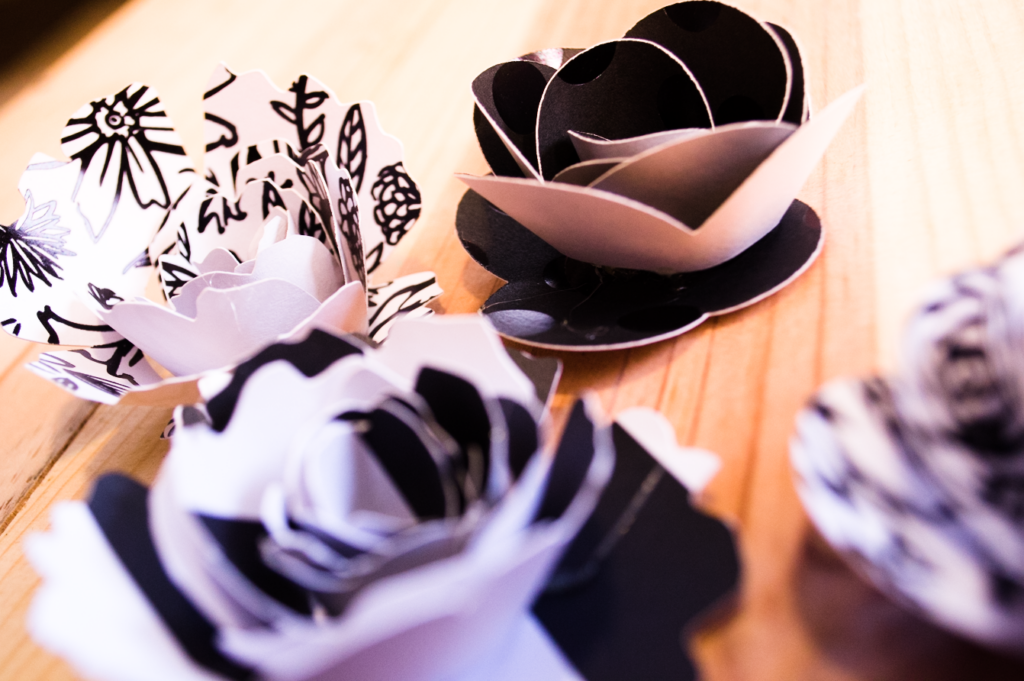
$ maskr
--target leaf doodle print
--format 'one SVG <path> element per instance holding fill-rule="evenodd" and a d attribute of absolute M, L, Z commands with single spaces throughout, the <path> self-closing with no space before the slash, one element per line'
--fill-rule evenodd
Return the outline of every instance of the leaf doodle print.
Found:
<path fill-rule="evenodd" d="M 78 115 L 69 120 L 61 145 L 70 158 L 81 162 L 80 175 L 71 199 L 79 201 L 79 194 L 89 199 L 81 202 L 86 225 L 94 241 L 98 242 L 108 227 L 120 201 L 126 182 L 136 203 L 143 209 L 153 205 L 163 208 L 169 207 L 171 199 L 155 153 L 185 156 L 182 146 L 161 141 L 161 133 L 175 134 L 158 99 L 146 85 L 132 84 L 114 95 L 92 102 L 79 110 Z"/>
<path fill-rule="evenodd" d="M 328 98 L 327 93 L 322 91 L 307 92 L 308 77 L 304 75 L 298 78 L 288 90 L 295 93 L 295 105 L 291 106 L 284 102 L 275 100 L 271 102 L 271 106 L 277 114 L 295 126 L 301 151 L 320 142 L 324 134 L 325 113 L 321 113 L 307 125 L 305 121 L 306 112 L 320 107 Z"/>
<path fill-rule="evenodd" d="M 346 240 L 352 254 L 361 256 L 363 252 L 363 247 L 359 223 L 359 216 L 356 192 L 350 181 L 339 177 L 338 182 L 339 193 L 337 202 L 339 221 L 339 229 Z M 358 275 L 362 281 L 366 282 L 366 274 L 373 269 L 367 269 L 363 257 L 357 257 L 357 267 L 361 269 Z M 379 261 L 372 266 L 379 265 Z"/>
<path fill-rule="evenodd" d="M 339 136 L 338 150 L 336 156 L 338 166 L 347 170 L 351 177 L 357 194 L 361 189 L 366 168 L 367 154 L 367 136 L 361 106 L 357 103 L 350 107 L 342 124 Z"/>
<path fill-rule="evenodd" d="M 391 245 L 396 245 L 419 217 L 421 208 L 421 195 L 415 183 L 405 170 L 401 161 L 382 168 L 371 190 L 372 196 L 376 203 L 374 210 L 374 219 L 380 227 L 387 243 Z"/>
<path fill-rule="evenodd" d="M 63 279 L 58 272 L 61 268 L 56 261 L 57 256 L 72 256 L 76 254 L 65 249 L 65 238 L 70 230 L 58 226 L 59 218 L 56 213 L 56 201 L 49 201 L 36 208 L 30 191 L 26 191 L 26 199 L 28 206 L 24 223 L 20 225 L 16 223 L 9 227 L 0 225 L 0 287 L 6 285 L 12 296 L 17 297 L 19 279 L 29 291 L 34 291 L 36 281 L 52 287 L 50 278 Z"/>

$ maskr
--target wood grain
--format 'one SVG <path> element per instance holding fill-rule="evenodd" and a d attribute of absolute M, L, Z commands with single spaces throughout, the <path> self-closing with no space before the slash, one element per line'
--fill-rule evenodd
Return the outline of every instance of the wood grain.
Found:
<path fill-rule="evenodd" d="M 791 29 L 801 42 L 812 99 L 818 108 L 863 81 L 869 92 L 800 195 L 821 217 L 828 233 L 824 254 L 804 276 L 783 292 L 751 308 L 710 322 L 679 339 L 635 350 L 599 354 L 561 354 L 566 373 L 555 404 L 561 413 L 582 390 L 594 390 L 611 413 L 642 404 L 660 409 L 675 425 L 680 441 L 717 451 L 725 463 L 702 503 L 734 524 L 745 562 L 743 585 L 733 609 L 707 625 L 691 642 L 705 679 L 794 680 L 1021 678 L 1021 667 L 940 632 L 887 602 L 854 576 L 811 531 L 792 487 L 786 449 L 795 414 L 817 385 L 834 377 L 892 368 L 897 364 L 899 329 L 921 291 L 936 275 L 990 259 L 1020 239 L 1024 202 L 1024 7 L 1013 0 L 736 0 L 747 11 Z M 500 284 L 465 255 L 453 231 L 455 208 L 464 190 L 452 173 L 487 171 L 473 136 L 469 84 L 479 70 L 543 46 L 582 46 L 618 36 L 662 0 L 400 0 L 273 3 L 268 1 L 133 0 L 121 7 L 57 58 L 48 58 L 27 85 L 22 72 L 0 79 L 0 92 L 13 92 L 0 109 L 0 220 L 9 223 L 22 209 L 16 180 L 33 151 L 61 157 L 58 142 L 63 122 L 82 103 L 137 79 L 157 88 L 193 159 L 201 163 L 201 95 L 208 75 L 219 60 L 238 70 L 262 67 L 282 86 L 302 71 L 315 74 L 345 99 L 374 99 L 385 128 L 405 142 L 407 166 L 422 187 L 425 209 L 419 225 L 381 272 L 384 276 L 433 268 L 446 292 L 438 304 L 443 313 L 473 312 Z M 65 396 L 19 367 L 35 350 L 7 337 L 0 339 L 0 528 L 0 679 L 72 678 L 70 669 L 31 643 L 22 627 L 36 579 L 20 554 L 25 533 L 45 529 L 49 507 L 58 500 L 84 497 L 95 474 L 116 468 L 150 481 L 166 448 L 155 438 L 168 418 L 166 411 L 124 407 L 94 407 Z"/>

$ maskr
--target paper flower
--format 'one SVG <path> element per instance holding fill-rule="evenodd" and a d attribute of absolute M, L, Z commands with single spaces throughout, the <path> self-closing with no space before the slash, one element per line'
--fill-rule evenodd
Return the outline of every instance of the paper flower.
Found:
<path fill-rule="evenodd" d="M 537 390 L 505 352 L 496 334 L 478 316 L 399 321 L 389 341 L 375 352 L 354 339 L 314 330 L 303 340 L 272 345 L 237 368 L 230 383 L 203 407 L 178 407 L 172 447 L 151 490 L 117 474 L 99 480 L 89 502 L 64 502 L 53 509 L 51 532 L 28 539 L 26 553 L 44 580 L 29 613 L 29 630 L 42 645 L 63 656 L 82 674 L 95 679 L 332 678 L 433 680 L 522 678 L 591 679 L 593 645 L 581 648 L 578 633 L 585 630 L 599 649 L 617 651 L 623 663 L 640 653 L 676 664 L 672 678 L 686 678 L 689 665 L 679 641 L 681 627 L 735 586 L 738 567 L 732 536 L 719 522 L 694 510 L 674 474 L 699 490 L 719 466 L 714 455 L 677 449 L 672 427 L 649 409 L 624 415 L 623 426 L 608 427 L 592 402 L 576 403 L 559 444 L 548 444 Z M 635 628 L 624 638 L 600 616 L 584 615 L 597 599 Z M 551 359 L 525 362 L 539 385 L 551 385 Z M 556 565 L 559 588 L 533 603 Z M 670 474 L 644 448 L 671 452 Z M 630 644 L 637 631 L 651 634 L 645 652 Z M 634 603 L 622 603 L 610 589 L 628 589 Z M 564 621 L 590 621 L 567 636 Z M 651 608 L 650 590 L 660 592 L 662 608 Z"/>
<path fill-rule="evenodd" d="M 98 678 L 360 678 L 443 679 L 494 655 L 527 609 L 562 550 L 588 516 L 611 471 L 614 459 L 609 428 L 584 404 L 577 405 L 554 459 L 538 455 L 540 406 L 532 386 L 481 322 L 470 319 L 406 329 L 429 354 L 415 354 L 413 341 L 375 353 L 351 338 L 338 338 L 317 330 L 298 343 L 272 345 L 238 368 L 231 383 L 207 403 L 208 414 L 193 407 L 178 407 L 178 431 L 152 491 L 116 474 L 99 480 L 89 504 L 68 503 L 54 513 L 54 533 L 34 539 L 27 550 L 47 582 L 33 605 L 30 628 L 41 643 L 67 656 L 84 674 Z M 105 625 L 77 628 L 100 607 Z M 70 595 L 67 589 L 84 578 L 95 585 Z"/>
<path fill-rule="evenodd" d="M 716 2 L 692 1 L 668 6 L 641 20 L 621 38 L 586 49 L 548 49 L 485 70 L 473 83 L 477 137 L 495 176 L 458 176 L 470 187 L 457 226 L 466 250 L 485 267 L 510 282 L 482 308 L 501 332 L 527 343 L 579 349 L 626 347 L 684 332 L 712 314 L 720 314 L 764 298 L 800 274 L 819 252 L 822 235 L 816 215 L 794 198 L 858 100 L 861 89 L 851 91 L 812 118 L 798 45 L 784 28 L 756 20 L 737 9 Z M 499 210 L 485 216 L 487 201 Z"/>
<path fill-rule="evenodd" d="M 205 177 L 194 173 L 153 89 L 137 84 L 83 107 L 70 119 L 62 140 L 68 163 L 36 156 L 21 180 L 27 211 L 15 225 L 0 228 L 5 289 L 0 295 L 4 328 L 20 338 L 88 348 L 44 354 L 29 368 L 79 395 L 102 402 L 115 402 L 128 392 L 135 402 L 183 403 L 197 400 L 196 374 L 232 366 L 272 342 L 317 327 L 360 333 L 380 341 L 398 314 L 428 314 L 424 305 L 440 293 L 432 272 L 414 274 L 380 286 L 368 286 L 367 278 L 413 225 L 420 212 L 419 190 L 403 168 L 401 143 L 381 131 L 372 102 L 342 104 L 323 84 L 301 75 L 286 92 L 275 87 L 261 71 L 235 75 L 222 66 L 214 73 L 205 96 Z M 168 307 L 143 297 L 155 264 Z M 147 356 L 177 377 L 163 382 L 145 360 Z"/>
<path fill-rule="evenodd" d="M 937 285 L 911 322 L 904 347 L 902 373 L 892 377 L 841 381 L 825 386 L 799 418 L 791 454 L 805 508 L 823 535 L 884 591 L 939 624 L 987 645 L 1024 654 L 1024 364 L 1020 352 L 1024 338 L 1024 308 L 1020 294 L 1024 280 L 1024 252 L 1013 252 L 992 267 L 962 273 Z"/>

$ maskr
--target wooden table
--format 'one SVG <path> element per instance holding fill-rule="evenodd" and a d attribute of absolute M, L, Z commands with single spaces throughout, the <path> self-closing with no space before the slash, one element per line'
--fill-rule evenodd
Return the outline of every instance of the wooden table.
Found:
<path fill-rule="evenodd" d="M 813 100 L 819 105 L 866 81 L 867 95 L 800 195 L 821 215 L 829 236 L 822 258 L 789 289 L 744 311 L 713 320 L 679 339 L 632 351 L 562 356 L 566 369 L 557 404 L 561 411 L 579 390 L 594 389 L 612 414 L 637 404 L 659 408 L 674 424 L 680 441 L 720 453 L 725 465 L 703 500 L 707 508 L 734 521 L 746 566 L 736 608 L 701 630 L 692 646 L 706 679 L 885 679 L 1022 678 L 1022 667 L 943 634 L 897 609 L 858 581 L 810 530 L 791 483 L 787 446 L 795 413 L 818 384 L 832 377 L 893 367 L 902 322 L 922 287 L 936 275 L 992 258 L 1019 240 L 1024 218 L 1024 4 L 1011 0 L 736 0 L 743 9 L 790 28 L 802 42 Z M 156 87 L 197 165 L 201 164 L 201 94 L 214 65 L 223 59 L 234 71 L 263 68 L 282 86 L 302 72 L 314 73 L 346 99 L 374 99 L 385 129 L 405 141 L 407 167 L 422 187 L 425 208 L 420 224 L 388 265 L 386 275 L 433 268 L 446 292 L 439 304 L 444 313 L 473 312 L 499 283 L 467 257 L 453 231 L 455 207 L 464 190 L 453 172 L 487 172 L 473 135 L 469 83 L 486 66 L 541 47 L 587 45 L 617 36 L 664 0 L 346 0 L 284 3 L 249 0 L 134 0 L 55 39 L 0 82 L 0 221 L 10 224 L 23 209 L 16 181 L 34 150 L 58 156 L 62 124 L 80 104 L 137 80 Z M 169 410 L 95 406 L 67 395 L 21 368 L 39 348 L 2 335 L 0 358 L 0 678 L 73 678 L 70 668 L 34 645 L 23 631 L 24 615 L 38 581 L 21 554 L 24 535 L 47 527 L 48 509 L 55 501 L 83 497 L 99 472 L 117 469 L 151 481 L 167 448 L 157 437 L 169 417 Z"/>

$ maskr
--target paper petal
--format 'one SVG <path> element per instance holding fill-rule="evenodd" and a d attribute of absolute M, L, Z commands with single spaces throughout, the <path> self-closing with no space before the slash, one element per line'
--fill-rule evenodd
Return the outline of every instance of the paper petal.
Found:
<path fill-rule="evenodd" d="M 34 373 L 85 399 L 107 404 L 117 403 L 126 393 L 142 387 L 152 386 L 160 382 L 160 378 L 152 369 L 139 350 L 125 339 L 113 344 L 83 349 L 42 353 L 37 360 L 26 366 Z"/>
<path fill-rule="evenodd" d="M 698 230 L 743 183 L 797 128 L 789 124 L 750 122 L 718 127 L 714 130 L 700 133 L 652 149 L 624 161 L 594 180 L 590 185 L 594 189 L 611 192 L 637 201 L 668 214 L 683 224 Z"/>
<path fill-rule="evenodd" d="M 443 293 L 433 272 L 421 272 L 404 276 L 368 290 L 369 337 L 379 343 L 387 338 L 391 327 L 397 320 L 405 316 L 416 317 L 429 315 L 434 312 L 425 306 Z"/>
<path fill-rule="evenodd" d="M 86 505 L 80 502 L 61 502 L 51 513 L 52 529 L 48 534 L 31 534 L 25 543 L 25 552 L 33 567 L 45 579 L 29 610 L 27 626 L 33 637 L 49 650 L 70 660 L 80 673 L 91 678 L 149 681 L 217 681 L 222 678 L 196 665 L 183 652 L 109 546 Z"/>
<path fill-rule="evenodd" d="M 731 259 L 746 249 L 777 225 L 860 96 L 862 87 L 847 93 L 800 128 L 778 147 L 696 231 L 658 210 L 635 201 L 593 189 L 518 179 L 459 175 L 464 182 L 565 255 L 599 265 L 668 272 L 703 270 Z"/>
<path fill-rule="evenodd" d="M 792 70 L 788 52 L 783 44 L 768 27 L 740 10 L 718 2 L 681 2 L 658 10 L 644 18 L 626 33 L 626 37 L 653 41 L 673 53 L 688 66 L 706 94 L 716 125 L 754 119 L 778 120 L 786 111 L 791 89 Z"/>
<path fill-rule="evenodd" d="M 607 139 L 622 139 L 671 129 L 711 127 L 711 115 L 699 84 L 695 82 L 685 64 L 659 46 L 645 41 L 619 40 L 599 44 L 572 57 L 549 81 L 544 91 L 537 118 L 538 169 L 544 179 L 551 179 L 562 169 L 579 161 L 568 131 L 600 135 Z"/>
<path fill-rule="evenodd" d="M 411 380 L 424 364 L 461 376 L 480 387 L 486 395 L 505 397 L 528 404 L 535 398 L 533 386 L 517 368 L 504 350 L 500 340 L 484 320 L 472 317 L 437 317 L 426 319 L 407 319 L 396 322 L 386 342 L 376 356 L 389 367 Z"/>
<path fill-rule="evenodd" d="M 402 166 L 402 143 L 381 129 L 372 102 L 341 103 L 328 87 L 311 77 L 299 76 L 287 91 L 278 89 L 261 70 L 233 75 L 222 65 L 212 77 L 205 99 L 207 122 L 205 133 L 207 143 L 206 172 L 216 178 L 220 187 L 232 186 L 232 163 L 241 168 L 246 162 L 249 148 L 266 139 L 282 139 L 299 152 L 319 142 L 327 149 L 335 163 L 349 172 L 355 187 L 362 215 L 372 217 L 361 222 L 362 237 L 367 263 L 380 262 L 411 226 L 419 215 L 418 192 L 410 178 L 408 187 L 415 191 L 416 201 L 402 204 L 403 216 L 397 221 L 393 212 L 397 177 L 409 179 Z M 377 248 L 382 252 L 371 257 Z"/>
<path fill-rule="evenodd" d="M 691 492 L 695 494 L 701 492 L 721 468 L 721 462 L 718 456 L 703 449 L 688 447 L 679 447 L 676 442 L 675 431 L 671 424 L 660 412 L 647 408 L 638 407 L 621 412 L 616 418 L 616 422 L 623 428 L 663 467 Z"/>
<path fill-rule="evenodd" d="M 147 301 L 121 303 L 105 314 L 106 321 L 116 327 L 157 362 L 176 375 L 187 375 L 234 364 L 250 356 L 315 312 L 320 303 L 296 286 L 279 279 L 266 279 L 232 289 L 220 290 L 208 288 L 196 299 L 196 317 L 192 319 Z"/>

